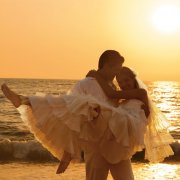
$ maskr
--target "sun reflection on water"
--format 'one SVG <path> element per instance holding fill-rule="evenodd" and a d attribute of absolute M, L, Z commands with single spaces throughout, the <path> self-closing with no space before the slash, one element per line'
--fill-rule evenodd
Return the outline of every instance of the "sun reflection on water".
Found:
<path fill-rule="evenodd" d="M 176 131 L 177 132 L 180 132 L 180 83 L 178 82 L 174 82 L 156 81 L 158 82 L 153 82 L 150 84 L 148 84 L 150 94 L 151 94 L 153 100 L 157 105 L 160 109 L 165 115 L 169 121 L 171 125 L 171 127 L 169 127 L 169 130 L 173 132 L 172 133 Z M 175 136 L 176 139 L 180 139 L 180 133 L 179 135 L 176 133 Z"/>
<path fill-rule="evenodd" d="M 136 171 L 134 172 L 135 176 L 135 179 L 140 180 L 151 180 L 149 179 L 156 180 L 179 180 L 180 174 L 180 167 L 176 164 L 171 164 L 157 163 L 159 164 L 155 164 L 135 165 L 135 167 L 134 167 Z M 141 166 L 140 167 L 140 168 L 138 167 L 136 170 L 136 166 Z"/>

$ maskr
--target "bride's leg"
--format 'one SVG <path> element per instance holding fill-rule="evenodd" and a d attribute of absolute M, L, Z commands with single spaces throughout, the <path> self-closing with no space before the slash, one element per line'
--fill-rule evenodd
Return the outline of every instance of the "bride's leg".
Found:
<path fill-rule="evenodd" d="M 56 174 L 59 174 L 64 173 L 70 163 L 71 159 L 72 159 L 71 154 L 65 151 L 64 152 L 64 153 L 59 165 L 57 169 Z"/>
<path fill-rule="evenodd" d="M 28 98 L 24 96 L 16 94 L 16 93 L 11 90 L 10 89 L 6 84 L 2 84 L 4 85 L 1 85 L 1 89 L 5 96 L 6 97 L 11 101 L 13 105 L 17 108 L 21 105 L 23 104 L 30 105 L 30 102 Z"/>

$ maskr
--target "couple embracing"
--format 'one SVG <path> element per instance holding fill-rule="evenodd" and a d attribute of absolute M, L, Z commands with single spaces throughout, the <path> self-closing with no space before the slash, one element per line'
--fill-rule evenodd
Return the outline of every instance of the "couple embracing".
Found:
<path fill-rule="evenodd" d="M 7 98 L 10 100 L 19 111 L 23 120 L 27 122 L 31 131 L 40 142 L 55 156 L 61 161 L 57 170 L 57 174 L 65 171 L 70 161 L 74 159 L 80 159 L 80 151 L 84 152 L 86 167 L 86 180 L 107 180 L 109 170 L 115 180 L 133 180 L 134 178 L 130 160 L 133 154 L 145 148 L 146 156 L 145 158 L 152 162 L 159 162 L 169 155 L 173 155 L 173 151 L 169 145 L 173 140 L 167 129 L 166 119 L 151 101 L 146 88 L 142 81 L 137 78 L 135 73 L 129 68 L 122 66 L 124 62 L 124 57 L 119 54 L 119 52 L 112 50 L 107 50 L 100 56 L 97 71 L 91 71 L 87 74 L 86 78 L 76 83 L 70 93 L 65 95 L 59 96 L 43 95 L 45 96 L 30 96 L 26 97 L 17 94 L 8 88 L 6 84 L 2 84 L 2 90 Z M 117 86 L 112 82 L 116 76 Z"/>

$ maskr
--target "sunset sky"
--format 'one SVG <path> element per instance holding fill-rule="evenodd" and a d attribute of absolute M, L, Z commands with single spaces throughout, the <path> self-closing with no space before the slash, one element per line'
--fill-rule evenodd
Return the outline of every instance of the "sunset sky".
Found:
<path fill-rule="evenodd" d="M 119 51 L 125 58 L 125 65 L 131 67 L 136 70 L 140 77 L 144 80 L 165 80 L 180 81 L 180 0 L 98 0 L 0 0 L 0 78 L 45 78 L 68 79 L 82 79 L 90 69 L 96 69 L 99 57 L 104 50 L 111 49 Z"/>

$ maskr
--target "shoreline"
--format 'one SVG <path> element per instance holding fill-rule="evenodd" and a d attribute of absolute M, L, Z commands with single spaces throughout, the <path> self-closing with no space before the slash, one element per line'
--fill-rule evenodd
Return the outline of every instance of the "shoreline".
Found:
<path fill-rule="evenodd" d="M 0 164 L 0 176 L 1 180 L 14 180 L 15 178 L 18 180 L 36 180 L 34 179 L 43 180 L 59 180 L 57 179 L 66 180 L 84 180 L 85 178 L 85 165 L 84 163 L 74 164 L 71 163 L 66 172 L 60 175 L 55 174 L 56 169 L 58 165 L 58 163 L 27 163 L 23 162 L 19 163 L 15 162 L 11 162 L 11 163 Z M 147 180 L 151 179 L 160 180 L 164 180 L 169 179 L 178 180 L 180 176 L 180 162 L 168 162 L 153 164 L 139 162 L 141 163 L 138 163 L 132 162 L 132 166 L 135 178 L 135 180 Z M 108 179 L 108 180 L 112 180 L 112 176 L 109 172 Z"/>
<path fill-rule="evenodd" d="M 5 139 L 7 140 L 0 141 L 0 163 L 7 162 L 37 162 L 41 163 L 52 162 L 59 162 L 59 160 L 52 155 L 47 149 L 43 148 L 43 147 L 40 143 L 35 140 L 25 141 L 12 141 Z M 180 162 L 180 144 L 178 143 L 172 143 L 171 146 L 175 154 L 166 158 L 165 158 L 164 162 Z M 149 163 L 147 162 L 149 161 L 144 159 L 145 155 L 145 151 L 143 150 L 144 151 L 137 152 L 131 157 L 132 162 L 136 162 Z M 83 161 L 83 153 L 82 155 L 82 163 Z"/>

